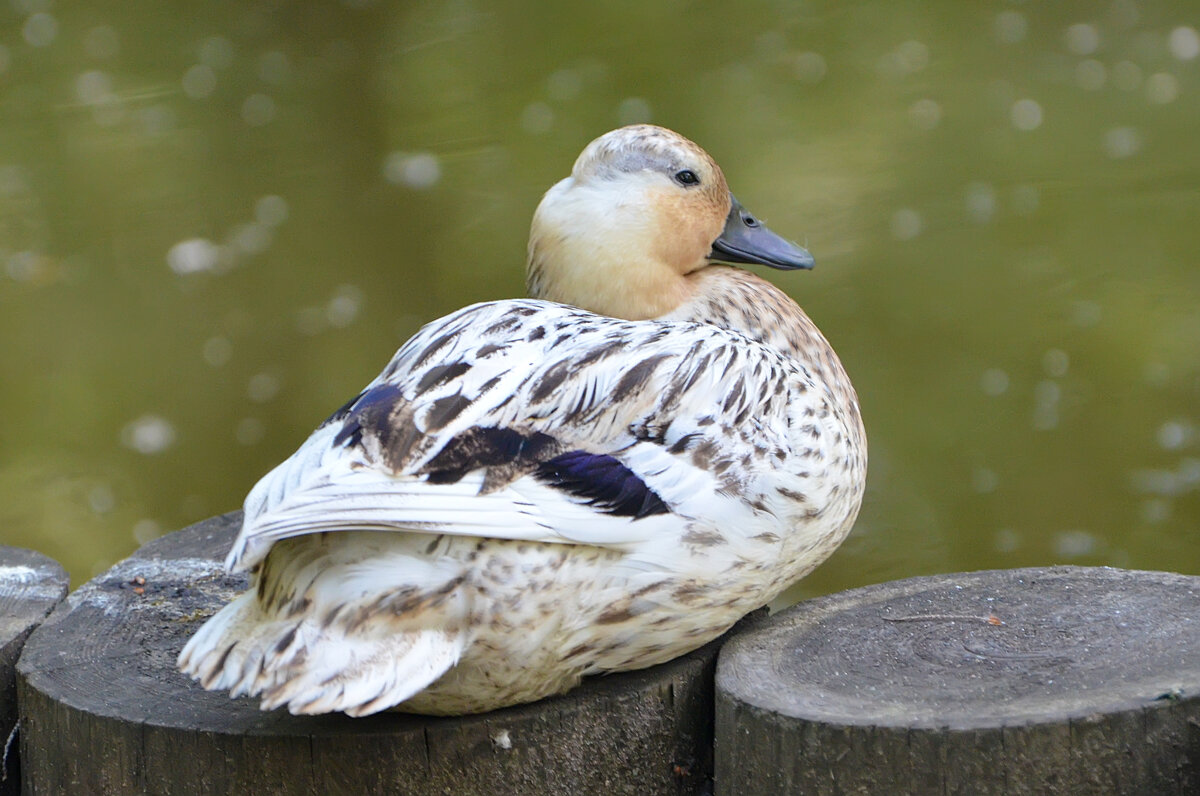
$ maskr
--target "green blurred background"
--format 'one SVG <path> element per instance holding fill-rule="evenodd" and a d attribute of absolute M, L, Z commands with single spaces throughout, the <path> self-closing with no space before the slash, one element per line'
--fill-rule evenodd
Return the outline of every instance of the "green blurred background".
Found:
<path fill-rule="evenodd" d="M 791 598 L 922 573 L 1064 562 L 1200 572 L 1200 254 L 1200 8 L 1169 2 L 627 2 L 592 4 L 512 2 L 66 2 L 11 0 L 0 12 L 0 542 L 38 549 L 64 562 L 78 584 L 155 536 L 238 506 L 251 485 L 372 376 L 420 324 L 470 302 L 522 294 L 525 235 L 535 203 L 592 137 L 621 124 L 648 120 L 674 128 L 709 149 L 746 205 L 817 256 L 814 273 L 767 275 L 795 296 L 833 341 L 859 389 L 872 448 L 868 496 L 855 534 Z"/>

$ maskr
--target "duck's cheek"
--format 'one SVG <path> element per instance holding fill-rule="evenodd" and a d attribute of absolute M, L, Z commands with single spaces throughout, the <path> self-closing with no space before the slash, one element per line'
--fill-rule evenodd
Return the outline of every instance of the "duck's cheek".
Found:
<path fill-rule="evenodd" d="M 680 196 L 678 192 L 664 190 L 650 200 L 655 222 L 656 235 L 650 244 L 656 259 L 669 264 L 679 273 L 688 273 L 704 265 L 713 240 L 720 235 L 723 225 L 723 216 L 719 216 L 716 209 L 700 193 L 693 196 Z"/>

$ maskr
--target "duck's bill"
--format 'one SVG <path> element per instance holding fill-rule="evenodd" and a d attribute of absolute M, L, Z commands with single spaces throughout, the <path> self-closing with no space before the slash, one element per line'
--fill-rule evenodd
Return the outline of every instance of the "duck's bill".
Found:
<path fill-rule="evenodd" d="M 801 269 L 811 269 L 814 265 L 814 259 L 808 251 L 774 233 L 743 208 L 736 199 L 732 197 L 732 204 L 723 233 L 713 242 L 709 259 L 715 263 L 736 264 L 759 264 L 784 270 Z"/>

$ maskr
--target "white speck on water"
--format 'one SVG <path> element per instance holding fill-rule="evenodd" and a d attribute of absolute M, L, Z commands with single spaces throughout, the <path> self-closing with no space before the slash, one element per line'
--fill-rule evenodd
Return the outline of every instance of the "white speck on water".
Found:
<path fill-rule="evenodd" d="M 565 68 L 554 71 L 546 80 L 546 94 L 554 101 L 563 102 L 572 100 L 579 96 L 583 88 L 584 82 L 580 70 Z"/>
<path fill-rule="evenodd" d="M 260 93 L 256 93 L 247 97 L 242 106 L 241 112 L 244 122 L 253 127 L 260 127 L 269 123 L 276 117 L 276 103 L 270 96 Z"/>
<path fill-rule="evenodd" d="M 1069 355 L 1064 351 L 1058 348 L 1054 348 L 1046 351 L 1043 356 L 1042 361 L 1043 368 L 1047 375 L 1056 378 L 1060 378 L 1066 375 L 1068 371 L 1070 362 Z"/>
<path fill-rule="evenodd" d="M 178 274 L 188 274 L 203 271 L 213 270 L 219 262 L 220 256 L 218 247 L 209 240 L 202 238 L 192 238 L 176 244 L 167 252 L 167 262 L 172 271 Z"/>
<path fill-rule="evenodd" d="M 1077 326 L 1086 328 L 1095 326 L 1101 321 L 1103 313 L 1102 306 L 1097 302 L 1089 300 L 1077 300 L 1072 304 L 1071 319 L 1073 323 Z"/>
<path fill-rule="evenodd" d="M 1012 529 L 1005 528 L 1000 530 L 996 533 L 993 541 L 993 545 L 997 552 L 1004 553 L 1011 553 L 1020 548 L 1021 544 L 1020 536 Z"/>
<path fill-rule="evenodd" d="M 247 395 L 250 400 L 256 403 L 266 403 L 275 398 L 281 389 L 281 380 L 276 376 L 270 373 L 263 372 L 254 375 L 249 381 L 247 387 Z"/>
<path fill-rule="evenodd" d="M 1200 485 L 1200 459 L 1193 457 L 1183 457 L 1175 470 L 1163 468 L 1150 468 L 1134 470 L 1129 473 L 1130 482 L 1134 491 L 1138 493 L 1172 497 L 1196 490 Z M 1194 433 L 1189 425 L 1189 442 Z"/>
<path fill-rule="evenodd" d="M 877 68 L 880 73 L 893 78 L 899 79 L 922 70 L 928 65 L 930 54 L 928 46 L 918 40 L 907 40 L 879 58 Z"/>
<path fill-rule="evenodd" d="M 328 324 L 336 328 L 345 328 L 355 321 L 361 309 L 364 298 L 362 290 L 354 285 L 345 284 L 338 287 L 326 308 L 325 314 Z"/>
<path fill-rule="evenodd" d="M 1060 557 L 1073 558 L 1089 555 L 1096 551 L 1098 545 L 1096 537 L 1087 531 L 1079 530 L 1070 530 L 1057 533 L 1054 538 L 1055 550 Z"/>
<path fill-rule="evenodd" d="M 974 222 L 979 224 L 986 223 L 992 219 L 995 213 L 997 205 L 996 191 L 993 186 L 985 182 L 973 182 L 967 185 L 965 193 L 965 206 L 968 217 Z"/>
<path fill-rule="evenodd" d="M 184 94 L 193 99 L 202 99 L 208 97 L 215 91 L 217 84 L 217 78 L 215 70 L 209 64 L 195 64 L 186 70 L 181 80 L 181 84 Z"/>
<path fill-rule="evenodd" d="M 827 64 L 825 59 L 821 54 L 810 51 L 796 53 L 791 59 L 794 77 L 800 82 L 807 84 L 815 84 L 821 82 L 827 74 Z"/>
<path fill-rule="evenodd" d="M 176 126 L 176 117 L 173 107 L 165 103 L 160 103 L 138 109 L 137 117 L 147 135 L 155 137 L 162 136 L 173 131 Z"/>
<path fill-rule="evenodd" d="M 134 524 L 132 531 L 132 535 L 135 541 L 143 545 L 161 536 L 163 531 L 162 526 L 155 520 L 148 518 L 143 518 Z"/>
<path fill-rule="evenodd" d="M 908 116 L 911 123 L 919 129 L 927 131 L 935 129 L 940 123 L 942 116 L 942 109 L 940 104 L 931 98 L 924 98 L 916 101 L 908 107 Z"/>
<path fill-rule="evenodd" d="M 1162 424 L 1157 431 L 1157 441 L 1159 446 L 1166 450 L 1178 450 L 1191 443 L 1195 436 L 1195 428 L 1192 423 L 1186 420 L 1177 419 L 1168 421 Z"/>
<path fill-rule="evenodd" d="M 298 332 L 305 335 L 312 336 L 319 334 L 327 328 L 325 307 L 305 307 L 296 312 L 295 325 Z"/>
<path fill-rule="evenodd" d="M 233 46 L 229 39 L 219 35 L 207 38 L 201 44 L 199 50 L 199 57 L 201 62 L 215 69 L 224 69 L 231 65 L 234 57 L 234 51 Z"/>
<path fill-rule="evenodd" d="M 1027 34 L 1028 24 L 1025 16 L 1017 11 L 1007 10 L 999 13 L 995 16 L 994 28 L 997 41 L 1003 44 L 1014 44 L 1024 40 Z"/>
<path fill-rule="evenodd" d="M 909 208 L 902 208 L 894 213 L 891 219 L 891 232 L 894 238 L 901 240 L 910 240 L 919 235 L 922 229 L 922 220 L 920 215 L 916 210 Z"/>
<path fill-rule="evenodd" d="M 1180 462 L 1177 469 L 1177 477 L 1181 485 L 1188 489 L 1194 489 L 1200 485 L 1200 459 L 1192 457 L 1185 457 Z"/>
<path fill-rule="evenodd" d="M 1143 521 L 1147 524 L 1160 524 L 1170 518 L 1172 511 L 1172 505 L 1170 501 L 1164 498 L 1150 498 L 1141 504 L 1141 516 Z"/>
<path fill-rule="evenodd" d="M 0 166 L 0 196 L 6 196 L 13 197 L 29 191 L 29 182 L 22 167 L 14 165 Z"/>
<path fill-rule="evenodd" d="M 227 364 L 232 355 L 232 345 L 230 340 L 223 336 L 215 336 L 205 341 L 202 351 L 203 357 L 207 364 L 214 367 L 219 367 Z"/>
<path fill-rule="evenodd" d="M 1141 148 L 1141 135 L 1135 128 L 1124 126 L 1110 129 L 1104 134 L 1103 147 L 1107 155 L 1115 160 L 1134 156 Z"/>
<path fill-rule="evenodd" d="M 652 109 L 650 104 L 646 99 L 639 97 L 629 97 L 622 100 L 618 105 L 616 111 L 617 123 L 622 126 L 632 124 L 647 123 L 652 122 Z"/>
<path fill-rule="evenodd" d="M 105 484 L 101 484 L 93 487 L 88 494 L 88 503 L 91 510 L 95 513 L 101 515 L 111 512 L 116 506 L 116 497 L 111 487 Z"/>
<path fill-rule="evenodd" d="M 52 15 L 46 12 L 39 12 L 31 15 L 27 18 L 22 28 L 22 36 L 29 45 L 36 47 L 42 47 L 47 46 L 55 40 L 58 32 L 58 22 Z"/>
<path fill-rule="evenodd" d="M 971 482 L 973 491 L 979 494 L 989 494 L 995 492 L 999 485 L 999 475 L 993 470 L 986 467 L 977 467 L 973 469 Z"/>
<path fill-rule="evenodd" d="M 980 381 L 980 387 L 985 394 L 991 396 L 998 396 L 1004 394 L 1009 388 L 1010 381 L 1009 376 L 1003 369 L 995 368 L 991 368 L 983 372 Z"/>
<path fill-rule="evenodd" d="M 95 104 L 99 103 L 112 95 L 112 82 L 107 73 L 99 70 L 90 70 L 80 74 L 75 81 L 75 93 L 80 102 L 87 104 Z"/>
<path fill-rule="evenodd" d="M 552 108 L 545 102 L 537 101 L 529 104 L 522 110 L 520 118 L 520 126 L 526 132 L 533 135 L 544 135 L 553 129 L 555 114 Z"/>
<path fill-rule="evenodd" d="M 1173 29 L 1168 37 L 1168 46 L 1173 56 L 1180 60 L 1192 60 L 1200 56 L 1200 36 L 1194 28 L 1187 26 L 1181 26 Z"/>
<path fill-rule="evenodd" d="M 1137 64 L 1127 60 L 1123 60 L 1116 63 L 1112 68 L 1113 82 L 1116 87 L 1123 91 L 1135 91 L 1141 86 L 1143 77 L 1142 69 Z"/>
<path fill-rule="evenodd" d="M 114 29 L 107 25 L 100 25 L 89 30 L 85 35 L 83 44 L 85 53 L 90 57 L 98 59 L 109 59 L 117 55 L 120 50 L 118 35 Z"/>
<path fill-rule="evenodd" d="M 1145 91 L 1148 100 L 1155 104 L 1167 104 L 1174 101 L 1178 95 L 1178 82 L 1174 75 L 1164 72 L 1159 72 L 1148 77 L 1145 84 Z"/>
<path fill-rule="evenodd" d="M 1099 32 L 1095 26 L 1087 23 L 1077 23 L 1070 25 L 1067 29 L 1065 36 L 1067 46 L 1070 51 L 1078 55 L 1088 55 L 1096 51 L 1100 44 L 1100 37 Z"/>
<path fill-rule="evenodd" d="M 35 252 L 26 250 L 12 253 L 6 260 L 6 272 L 10 279 L 20 282 L 28 282 L 33 280 L 43 273 L 43 257 Z"/>
<path fill-rule="evenodd" d="M 1042 380 L 1034 388 L 1034 404 L 1033 425 L 1035 429 L 1045 431 L 1057 429 L 1059 423 L 1059 406 L 1061 395 L 1061 388 L 1056 382 L 1049 380 Z"/>
<path fill-rule="evenodd" d="M 1181 493 L 1180 480 L 1174 471 L 1161 468 L 1151 469 L 1147 468 L 1131 471 L 1129 476 L 1132 487 L 1135 491 L 1141 493 L 1173 496 Z"/>
<path fill-rule="evenodd" d="M 1013 103 L 1010 113 L 1012 125 L 1020 131 L 1032 131 L 1041 126 L 1043 119 L 1043 113 L 1041 105 L 1033 99 L 1025 98 Z"/>
<path fill-rule="evenodd" d="M 1171 371 L 1168 365 L 1159 361 L 1150 361 L 1144 366 L 1143 373 L 1143 379 L 1148 385 L 1156 387 L 1165 387 L 1170 383 L 1171 377 Z"/>
<path fill-rule="evenodd" d="M 258 222 L 270 227 L 278 226 L 287 220 L 289 212 L 288 204 L 285 199 L 277 195 L 266 195 L 256 201 L 254 210 L 255 218 Z"/>
<path fill-rule="evenodd" d="M 930 52 L 928 46 L 918 40 L 907 40 L 899 45 L 896 51 L 902 66 L 907 72 L 914 72 L 922 70 L 927 67 L 930 57 Z"/>
<path fill-rule="evenodd" d="M 100 126 L 111 127 L 123 121 L 126 116 L 126 104 L 120 102 L 114 94 L 107 94 L 98 98 L 95 102 L 91 103 L 91 112 L 93 120 Z"/>
<path fill-rule="evenodd" d="M 10 0 L 11 6 L 17 13 L 27 15 L 48 10 L 52 7 L 54 0 Z"/>
<path fill-rule="evenodd" d="M 232 231 L 229 242 L 230 247 L 240 254 L 249 255 L 258 254 L 268 249 L 273 239 L 273 233 L 271 227 L 256 221 L 236 226 Z"/>
<path fill-rule="evenodd" d="M 420 190 L 432 187 L 440 180 L 441 173 L 440 162 L 434 154 L 427 152 L 412 153 L 400 151 L 390 152 L 383 165 L 383 177 L 390 183 Z"/>
<path fill-rule="evenodd" d="M 175 429 L 170 422 L 158 415 L 146 414 L 128 423 L 121 431 L 121 443 L 133 450 L 146 455 L 154 455 L 162 453 L 172 446 L 176 437 Z"/>
<path fill-rule="evenodd" d="M 1107 70 L 1103 63 L 1094 59 L 1086 59 L 1077 64 L 1075 72 L 1076 81 L 1081 88 L 1090 91 L 1096 91 L 1103 88 L 1107 79 Z"/>
<path fill-rule="evenodd" d="M 247 417 L 239 421 L 235 429 L 234 438 L 240 444 L 246 446 L 250 446 L 258 443 L 265 437 L 265 427 L 262 421 L 253 417 Z"/>

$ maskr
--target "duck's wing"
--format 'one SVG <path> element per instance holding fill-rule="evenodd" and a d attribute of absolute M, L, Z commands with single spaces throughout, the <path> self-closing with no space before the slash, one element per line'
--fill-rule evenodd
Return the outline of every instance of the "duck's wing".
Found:
<path fill-rule="evenodd" d="M 752 452 L 765 459 L 785 445 L 788 364 L 775 352 L 736 333 L 694 322 L 622 321 L 548 302 L 516 300 L 474 305 L 428 325 L 399 350 L 381 376 L 320 426 L 295 454 L 262 479 L 246 499 L 244 525 L 226 561 L 231 570 L 251 568 L 276 540 L 307 533 L 349 530 L 395 530 L 539 541 L 626 545 L 653 538 L 669 523 L 678 528 L 679 516 L 703 516 L 718 521 L 745 508 L 736 493 Z"/>

